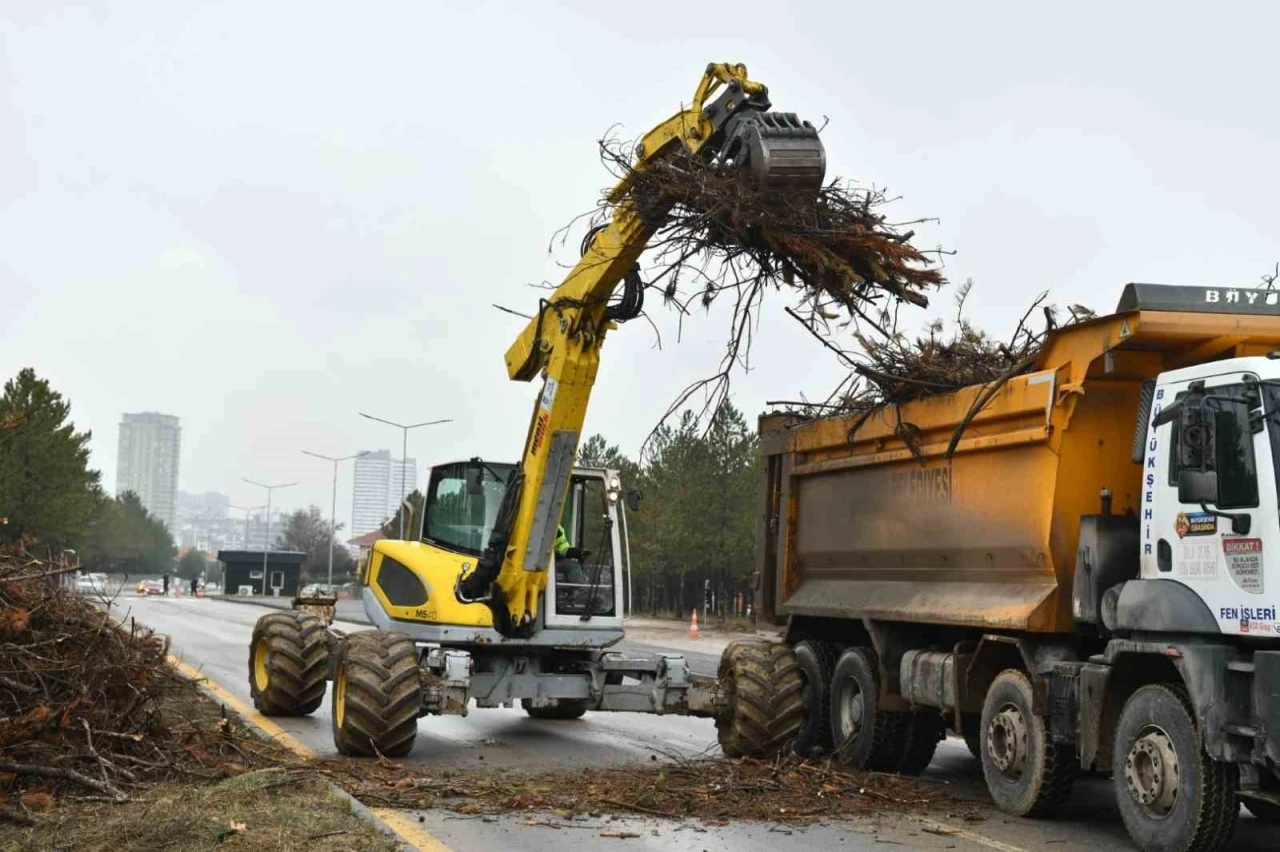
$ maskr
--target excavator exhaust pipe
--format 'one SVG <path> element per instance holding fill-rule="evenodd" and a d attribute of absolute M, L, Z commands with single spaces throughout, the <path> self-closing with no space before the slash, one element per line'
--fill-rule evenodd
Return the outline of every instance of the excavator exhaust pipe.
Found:
<path fill-rule="evenodd" d="M 747 169 L 755 185 L 768 192 L 818 194 L 824 182 L 826 165 L 825 150 L 816 129 L 810 122 L 799 119 L 794 113 L 770 112 L 746 110 L 733 117 L 725 128 L 725 141 L 718 158 L 723 165 Z"/>

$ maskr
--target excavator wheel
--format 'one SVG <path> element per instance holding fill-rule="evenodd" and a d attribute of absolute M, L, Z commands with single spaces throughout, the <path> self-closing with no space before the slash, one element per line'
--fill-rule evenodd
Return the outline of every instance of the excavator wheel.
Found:
<path fill-rule="evenodd" d="M 313 615 L 292 611 L 281 611 L 262 616 L 255 626 L 250 643 L 249 672 L 251 695 L 255 708 L 265 716 L 303 716 L 314 712 L 322 702 L 325 694 L 329 659 L 326 624 Z"/>
<path fill-rule="evenodd" d="M 380 756 L 399 757 L 409 754 L 414 744 L 422 700 L 417 648 L 406 634 L 372 630 L 349 634 L 342 642 L 335 668 L 332 704 L 332 727 L 335 746 L 341 755 L 366 757 Z"/>
<path fill-rule="evenodd" d="M 731 642 L 722 655 L 718 675 L 722 687 L 729 695 L 728 709 L 716 721 L 718 739 L 725 756 L 732 757 L 772 758 L 791 748 L 805 721 L 805 709 L 802 693 L 803 683 L 795 653 L 784 643 L 757 640 Z"/>

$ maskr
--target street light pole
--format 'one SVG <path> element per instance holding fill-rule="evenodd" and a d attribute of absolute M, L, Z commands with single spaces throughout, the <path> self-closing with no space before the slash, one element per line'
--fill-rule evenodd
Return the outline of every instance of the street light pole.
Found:
<path fill-rule="evenodd" d="M 331 526 L 329 538 L 328 569 L 328 585 L 332 594 L 333 576 L 334 539 L 336 531 L 336 491 L 338 466 L 340 462 L 361 457 L 367 455 L 369 451 L 361 451 L 355 454 L 342 457 L 331 457 L 303 449 L 302 452 L 307 455 L 328 461 L 333 462 L 333 480 L 331 496 Z"/>
<path fill-rule="evenodd" d="M 249 545 L 249 512 L 266 508 L 266 506 L 261 506 L 247 507 L 230 504 L 227 504 L 229 508 L 245 511 L 245 522 L 244 547 L 247 549 Z"/>
<path fill-rule="evenodd" d="M 406 425 L 391 421 L 359 411 L 360 416 L 389 425 L 393 426 L 402 430 L 402 450 L 399 503 L 403 503 L 406 497 L 405 493 L 406 475 L 405 470 L 407 459 L 407 434 L 410 429 L 451 422 L 451 418 Z M 405 514 L 403 507 L 399 510 L 400 518 L 400 539 L 405 540 Z"/>
<path fill-rule="evenodd" d="M 266 489 L 268 499 L 267 508 L 266 527 L 264 536 L 262 592 L 265 597 L 268 582 L 267 571 L 267 565 L 269 549 L 269 541 L 271 522 L 271 512 L 272 494 L 275 489 L 293 486 L 299 484 L 297 482 L 269 485 L 244 478 L 241 479 L 248 483 Z"/>

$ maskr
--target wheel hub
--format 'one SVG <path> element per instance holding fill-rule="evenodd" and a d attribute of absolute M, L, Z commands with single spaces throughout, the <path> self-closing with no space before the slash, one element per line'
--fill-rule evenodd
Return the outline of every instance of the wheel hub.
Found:
<path fill-rule="evenodd" d="M 1145 730 L 1132 746 L 1126 758 L 1124 772 L 1127 789 L 1133 798 L 1145 812 L 1156 818 L 1163 818 L 1172 810 L 1177 801 L 1179 768 L 1177 752 L 1168 734 L 1157 726 Z"/>
<path fill-rule="evenodd" d="M 253 658 L 253 671 L 255 684 L 259 692 L 265 691 L 269 685 L 269 675 L 267 669 L 267 660 L 269 649 L 265 638 L 260 638 L 255 644 Z"/>
<path fill-rule="evenodd" d="M 861 729 L 866 713 L 866 699 L 855 678 L 850 677 L 846 683 L 844 699 L 841 703 L 840 724 L 840 732 L 844 742 L 850 742 L 857 736 Z"/>
<path fill-rule="evenodd" d="M 1026 763 L 1028 752 L 1028 738 L 1026 721 L 1021 711 L 1013 705 L 1005 705 L 992 719 L 988 727 L 987 749 L 992 761 L 1002 774 L 1012 778 L 1017 778 L 1021 776 Z"/>

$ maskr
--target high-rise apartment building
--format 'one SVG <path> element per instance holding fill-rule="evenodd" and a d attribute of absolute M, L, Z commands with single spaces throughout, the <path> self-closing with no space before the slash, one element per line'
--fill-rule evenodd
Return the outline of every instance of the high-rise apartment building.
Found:
<path fill-rule="evenodd" d="M 124 413 L 119 428 L 116 493 L 134 492 L 148 512 L 166 524 L 171 531 L 175 528 L 180 440 L 179 418 L 173 416 L 152 412 Z"/>
<path fill-rule="evenodd" d="M 351 532 L 354 537 L 373 531 L 389 518 L 394 516 L 403 498 L 417 489 L 417 459 L 409 458 L 404 460 L 394 459 L 389 450 L 376 451 L 355 458 Z"/>

